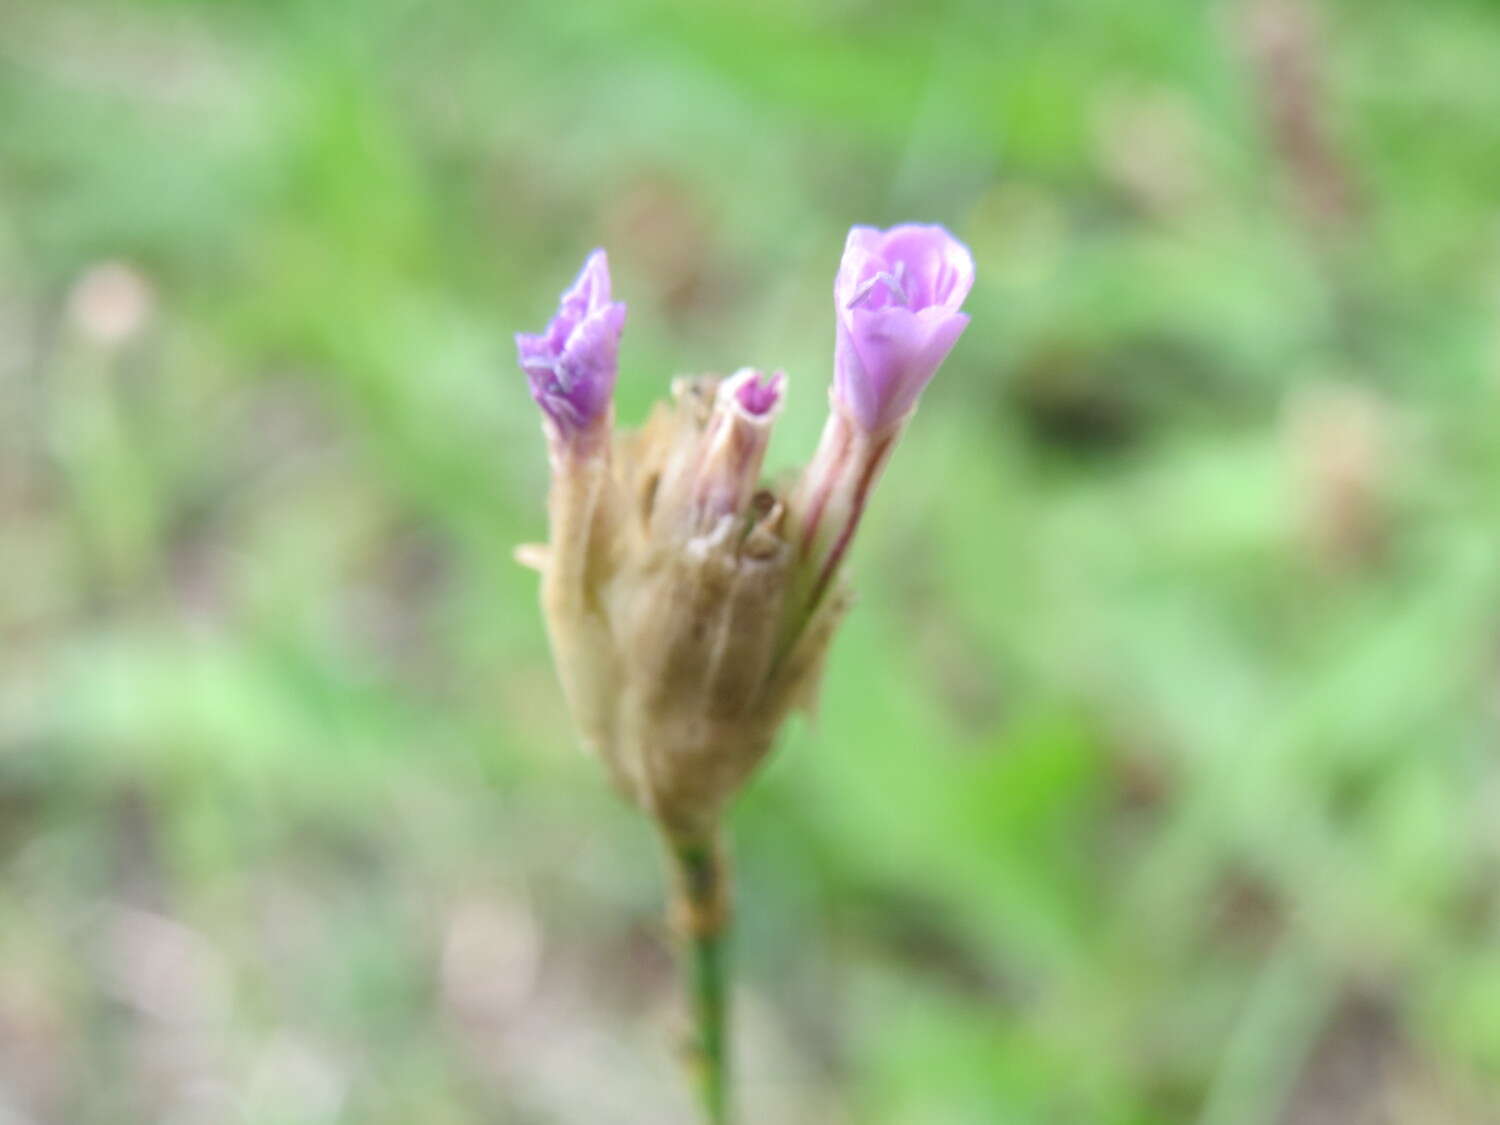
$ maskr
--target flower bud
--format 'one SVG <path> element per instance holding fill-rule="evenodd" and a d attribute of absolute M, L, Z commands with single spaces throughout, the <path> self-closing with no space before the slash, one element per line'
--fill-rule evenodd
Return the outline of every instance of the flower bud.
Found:
<path fill-rule="evenodd" d="M 549 495 L 550 541 L 546 548 L 525 547 L 517 555 L 543 573 L 541 599 L 562 686 L 586 744 L 597 747 L 607 741 L 610 713 L 606 701 L 614 690 L 615 668 L 608 654 L 608 622 L 593 605 L 594 591 L 616 545 L 619 501 L 609 459 L 611 399 L 617 372 L 617 352 L 626 306 L 611 301 L 611 284 L 605 251 L 596 249 L 588 258 L 574 283 L 561 297 L 558 311 L 542 334 L 516 334 L 518 356 L 534 399 L 543 412 L 553 471 Z"/>
<path fill-rule="evenodd" d="M 605 251 L 597 249 L 590 254 L 573 285 L 562 296 L 558 310 L 542 334 L 517 333 L 515 337 L 520 365 L 527 375 L 532 397 L 544 411 L 554 443 L 575 444 L 585 435 L 604 427 L 617 375 L 618 346 L 626 311 L 625 304 L 611 301 L 611 283 Z"/>

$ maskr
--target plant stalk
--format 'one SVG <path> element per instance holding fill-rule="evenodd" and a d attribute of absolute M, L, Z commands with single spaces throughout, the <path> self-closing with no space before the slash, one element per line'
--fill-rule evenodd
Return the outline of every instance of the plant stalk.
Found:
<path fill-rule="evenodd" d="M 670 922 L 681 946 L 685 986 L 692 1008 L 692 1040 L 689 1047 L 689 1063 L 706 1125 L 728 1125 L 730 1088 L 728 1019 L 729 993 L 727 940 L 730 916 L 730 883 L 726 849 L 719 831 L 703 837 L 665 839 L 671 880 Z"/>

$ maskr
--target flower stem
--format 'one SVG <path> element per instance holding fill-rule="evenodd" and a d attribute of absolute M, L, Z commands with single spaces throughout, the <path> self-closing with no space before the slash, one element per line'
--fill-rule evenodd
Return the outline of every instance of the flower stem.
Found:
<path fill-rule="evenodd" d="M 727 858 L 721 836 L 716 831 L 705 837 L 666 839 L 672 886 L 670 921 L 683 947 L 684 981 L 692 1005 L 693 1033 L 689 1060 L 706 1125 L 726 1125 L 729 1121 L 728 953 L 727 944 L 730 893 Z"/>

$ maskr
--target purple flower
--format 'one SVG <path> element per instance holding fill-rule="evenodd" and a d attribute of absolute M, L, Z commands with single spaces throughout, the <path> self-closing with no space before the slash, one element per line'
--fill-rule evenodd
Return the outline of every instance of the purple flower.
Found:
<path fill-rule="evenodd" d="M 532 396 L 562 436 L 567 437 L 582 431 L 607 411 L 616 379 L 618 346 L 626 311 L 625 304 L 611 301 L 611 283 L 605 251 L 597 248 L 590 254 L 573 285 L 561 296 L 558 311 L 542 334 L 515 334 L 520 367 L 526 372 Z"/>
<path fill-rule="evenodd" d="M 736 373 L 725 384 L 734 399 L 745 413 L 758 419 L 769 415 L 779 407 L 783 396 L 786 377 L 784 372 L 777 371 L 768 375 L 754 369 L 746 368 Z"/>
<path fill-rule="evenodd" d="M 884 231 L 857 225 L 850 230 L 834 288 L 837 322 L 834 398 L 861 428 L 875 434 L 900 421 L 908 413 L 965 328 L 970 318 L 959 310 L 974 281 L 974 262 L 968 249 L 940 225 L 903 224 Z"/>
<path fill-rule="evenodd" d="M 718 385 L 714 406 L 703 434 L 701 461 L 697 464 L 690 524 L 698 533 L 713 531 L 725 515 L 743 515 L 757 485 L 774 420 L 783 402 L 786 376 L 781 370 L 769 374 L 744 367 Z"/>

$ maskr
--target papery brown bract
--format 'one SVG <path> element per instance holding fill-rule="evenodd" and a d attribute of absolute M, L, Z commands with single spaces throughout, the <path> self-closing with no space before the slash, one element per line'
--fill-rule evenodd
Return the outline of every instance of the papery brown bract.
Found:
<path fill-rule="evenodd" d="M 552 482 L 552 543 L 530 556 L 543 571 L 543 604 L 559 672 L 583 740 L 606 763 L 617 786 L 675 836 L 703 835 L 765 755 L 791 708 L 812 702 L 824 654 L 847 599 L 839 590 L 798 621 L 784 612 L 799 560 L 788 535 L 785 502 L 764 489 L 703 527 L 697 486 L 726 425 L 736 425 L 716 377 L 677 380 L 672 403 L 661 404 L 639 431 L 619 433 L 612 444 L 561 465 Z M 752 485 L 758 456 L 743 468 Z"/>

